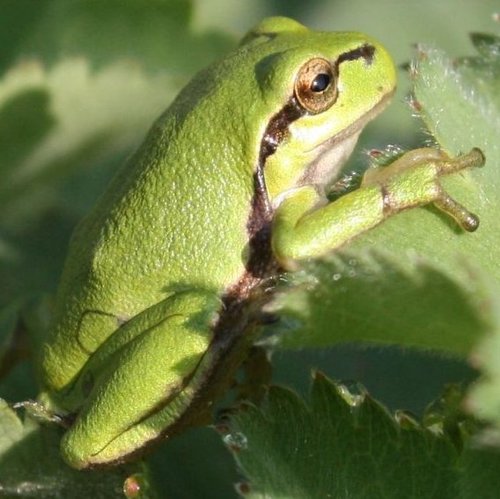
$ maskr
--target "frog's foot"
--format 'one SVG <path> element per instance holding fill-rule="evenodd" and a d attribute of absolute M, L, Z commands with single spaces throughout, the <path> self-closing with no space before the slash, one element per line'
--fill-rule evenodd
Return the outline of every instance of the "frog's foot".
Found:
<path fill-rule="evenodd" d="M 57 424 L 64 427 L 68 426 L 67 420 L 63 417 L 47 407 L 43 400 L 44 394 L 40 394 L 41 401 L 29 400 L 13 403 L 12 408 L 16 410 L 24 409 L 30 417 L 40 422 L 44 423 L 48 422 Z"/>
<path fill-rule="evenodd" d="M 477 148 L 472 149 L 469 153 L 453 158 L 448 157 L 444 152 L 429 148 L 422 148 L 408 152 L 389 166 L 384 168 L 376 168 L 368 171 L 363 180 L 363 186 L 379 185 L 382 190 L 384 205 L 384 215 L 389 216 L 405 209 L 431 203 L 440 210 L 449 215 L 465 230 L 471 232 L 476 230 L 479 225 L 478 217 L 446 193 L 440 183 L 440 177 L 458 172 L 471 167 L 478 167 L 484 165 L 485 158 L 482 152 Z"/>

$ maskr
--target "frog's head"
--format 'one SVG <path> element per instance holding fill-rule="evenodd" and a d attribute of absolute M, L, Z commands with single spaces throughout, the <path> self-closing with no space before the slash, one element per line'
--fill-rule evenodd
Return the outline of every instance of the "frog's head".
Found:
<path fill-rule="evenodd" d="M 242 40 L 242 46 L 260 54 L 255 69 L 256 80 L 260 88 L 262 104 L 269 110 L 260 145 L 260 152 L 268 192 L 274 204 L 278 204 L 287 191 L 301 185 L 312 184 L 325 187 L 332 181 L 351 152 L 363 127 L 385 107 L 394 91 L 396 83 L 395 69 L 391 57 L 379 43 L 363 34 L 351 32 L 314 32 L 293 20 L 285 18 L 269 18 L 259 24 Z"/>

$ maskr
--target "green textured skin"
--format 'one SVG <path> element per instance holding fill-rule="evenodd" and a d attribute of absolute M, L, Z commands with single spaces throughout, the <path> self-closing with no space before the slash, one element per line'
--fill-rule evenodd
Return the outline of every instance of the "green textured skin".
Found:
<path fill-rule="evenodd" d="M 53 325 L 43 353 L 42 368 L 46 391 L 44 398 L 48 406 L 80 415 L 61 443 L 64 456 L 75 468 L 116 461 L 155 438 L 179 417 L 195 394 L 196 380 L 201 377 L 210 358 L 204 355 L 212 339 L 212 325 L 221 309 L 221 298 L 244 274 L 248 256 L 248 225 L 254 193 L 254 177 L 266 126 L 292 97 L 296 72 L 310 58 L 321 57 L 334 61 L 342 54 L 370 42 L 377 50 L 370 66 L 360 59 L 342 63 L 339 81 L 340 94 L 336 105 L 319 115 L 306 115 L 291 124 L 288 137 L 266 163 L 265 175 L 270 199 L 277 208 L 279 195 L 293 188 L 317 153 L 316 147 L 355 124 L 359 131 L 377 112 L 373 111 L 395 88 L 395 70 L 389 55 L 378 43 L 362 34 L 314 32 L 291 20 L 275 17 L 262 22 L 234 52 L 197 74 L 154 125 L 140 148 L 125 165 L 87 218 L 79 225 L 72 239 L 58 294 Z M 315 223 L 316 238 L 321 239 L 321 223 Z M 159 412 L 154 409 L 168 398 L 168 405 Z"/>

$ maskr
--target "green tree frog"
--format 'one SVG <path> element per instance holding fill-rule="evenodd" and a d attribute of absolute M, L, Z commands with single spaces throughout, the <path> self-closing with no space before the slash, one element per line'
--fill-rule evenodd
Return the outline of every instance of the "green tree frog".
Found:
<path fill-rule="evenodd" d="M 325 194 L 352 150 L 363 127 L 385 107 L 395 89 L 396 75 L 391 57 L 378 42 L 358 32 L 315 32 L 289 18 L 266 18 L 245 36 L 239 47 L 195 76 L 152 127 L 145 140 L 74 233 L 57 296 L 52 327 L 42 353 L 43 403 L 69 423 L 61 442 L 62 455 L 72 467 L 81 468 L 118 463 L 139 453 L 146 445 L 196 423 L 206 414 L 224 380 L 236 369 L 259 322 L 259 314 L 252 309 L 254 291 L 282 270 L 345 245 L 349 240 L 402 210 L 430 203 L 452 216 L 465 230 L 475 230 L 478 219 L 452 199 L 440 188 L 440 176 L 484 163 L 479 149 L 452 160 L 434 149 L 421 149 L 407 153 L 388 167 L 369 170 L 360 188 L 330 203 Z"/>

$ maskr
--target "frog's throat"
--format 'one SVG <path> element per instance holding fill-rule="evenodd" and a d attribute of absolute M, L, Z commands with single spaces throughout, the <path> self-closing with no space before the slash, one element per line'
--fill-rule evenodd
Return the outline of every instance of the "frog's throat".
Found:
<path fill-rule="evenodd" d="M 304 168 L 304 173 L 298 181 L 296 187 L 307 185 L 314 185 L 323 188 L 329 186 L 336 178 L 340 170 L 350 156 L 365 125 L 383 111 L 388 104 L 395 90 L 384 95 L 376 105 L 350 125 L 339 133 L 329 138 L 309 151 L 308 152 L 313 154 L 314 159 Z"/>

